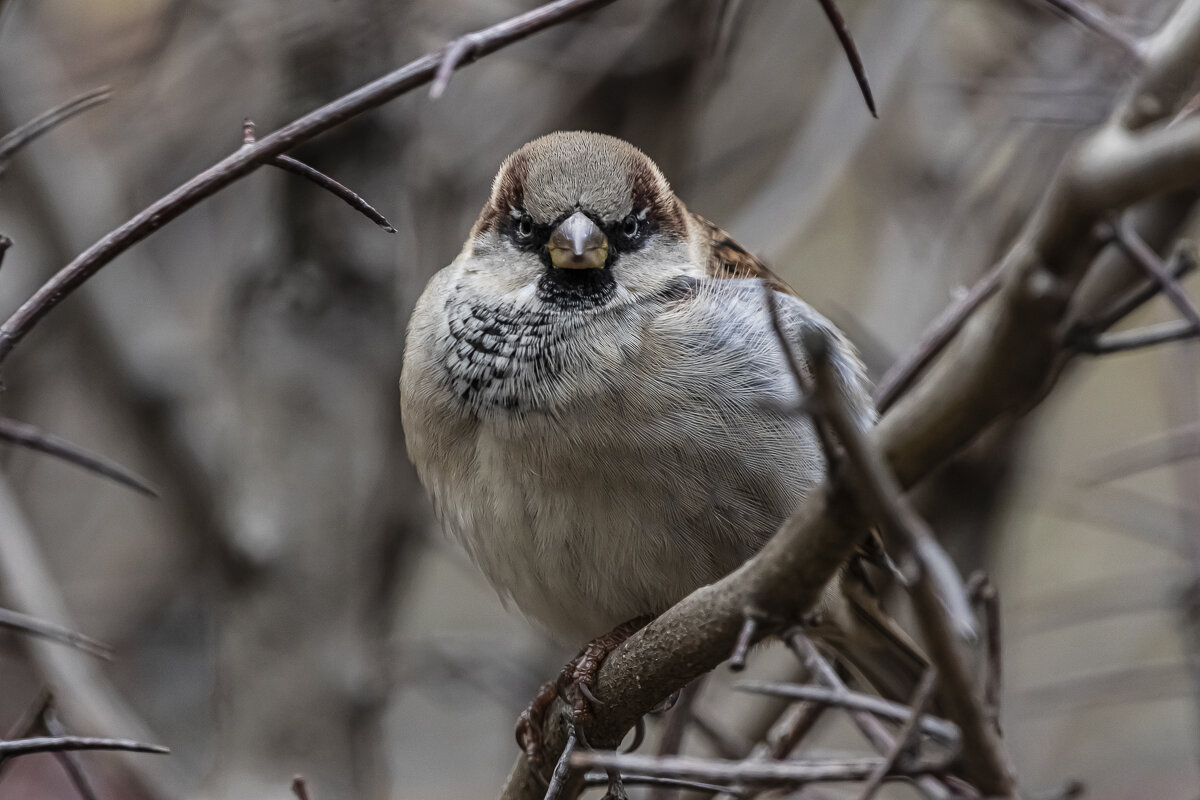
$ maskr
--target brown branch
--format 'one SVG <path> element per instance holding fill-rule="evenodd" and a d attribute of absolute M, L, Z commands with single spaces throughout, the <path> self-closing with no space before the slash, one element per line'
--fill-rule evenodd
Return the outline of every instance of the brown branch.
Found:
<path fill-rule="evenodd" d="M 234 153 L 173 190 L 99 240 L 53 276 L 14 312 L 0 327 L 0 363 L 28 333 L 53 308 L 118 255 L 207 198 L 296 146 L 346 121 L 431 81 L 443 59 L 439 51 L 426 55 L 307 114 Z M 611 4 L 614 0 L 556 0 L 474 33 L 477 46 L 456 65 L 456 69 L 520 40 L 589 11 Z"/>
<path fill-rule="evenodd" d="M 39 637 L 51 641 L 73 647 L 81 651 L 106 660 L 111 659 L 113 650 L 110 646 L 62 626 L 56 625 L 16 611 L 0 608 L 0 627 Z"/>
<path fill-rule="evenodd" d="M 843 16 L 833 0 L 817 0 L 826 15 L 849 62 L 856 80 L 868 109 L 873 117 L 878 118 L 876 105 L 864 65 L 854 40 L 847 27 Z"/>
<path fill-rule="evenodd" d="M 912 710 L 907 706 L 878 697 L 844 689 L 836 689 L 810 685 L 768 682 L 764 681 L 746 681 L 736 684 L 735 688 L 749 693 L 786 698 L 794 700 L 804 700 L 851 711 L 864 711 L 876 716 L 899 722 L 906 720 Z M 946 720 L 931 716 L 923 716 L 921 720 L 921 731 L 950 745 L 958 744 L 962 739 L 958 726 Z"/>
<path fill-rule="evenodd" d="M 1187 297 L 1181 286 L 1168 267 L 1127 222 L 1119 221 L 1112 229 L 1116 241 L 1129 256 L 1133 262 L 1145 271 L 1159 286 L 1164 294 L 1195 330 L 1200 331 L 1200 313 Z"/>
<path fill-rule="evenodd" d="M 886 777 L 895 770 L 902 758 L 907 759 L 918 744 L 922 717 L 933 696 L 933 691 L 936 685 L 936 670 L 930 668 L 923 676 L 916 689 L 911 705 L 911 711 L 897 735 L 893 747 L 885 756 L 883 761 L 868 779 L 858 800 L 871 800 L 881 787 Z"/>
<path fill-rule="evenodd" d="M 1122 296 L 1105 308 L 1075 323 L 1065 337 L 1067 344 L 1077 344 L 1084 347 L 1100 334 L 1118 323 L 1162 292 L 1162 282 L 1153 278 L 1129 289 Z M 1167 274 L 1177 281 L 1197 268 L 1197 255 L 1193 244 L 1177 247 L 1166 266 Z M 1123 221 L 1121 225 L 1129 225 L 1133 231 L 1132 223 Z M 1145 241 L 1139 234 L 1138 239 Z"/>
<path fill-rule="evenodd" d="M 395 234 L 396 230 L 385 217 L 359 195 L 334 179 L 294 158 L 284 155 L 279 155 L 267 162 L 283 170 L 302 177 L 331 193 L 387 232 Z M 243 121 L 243 146 L 254 145 L 256 138 L 255 123 L 248 118 Z"/>
<path fill-rule="evenodd" d="M 0 441 L 4 441 L 55 457 L 151 497 L 158 497 L 157 491 L 143 478 L 114 462 L 84 449 L 68 441 L 50 434 L 35 426 L 7 418 L 0 418 Z"/>
<path fill-rule="evenodd" d="M 40 136 L 81 113 L 110 99 L 111 91 L 110 87 L 104 86 L 82 94 L 36 117 L 4 136 L 0 138 L 0 174 L 4 171 L 14 154 Z"/>
<path fill-rule="evenodd" d="M 1174 320 L 1127 331 L 1101 334 L 1090 340 L 1076 345 L 1081 352 L 1093 355 L 1104 355 L 1155 347 L 1165 344 L 1196 338 L 1200 333 L 1191 322 L 1184 320 Z"/>
<path fill-rule="evenodd" d="M 1131 116 L 1128 112 L 1147 92 L 1157 98 L 1160 119 L 1174 108 L 1184 90 L 1200 56 L 1200 0 L 1185 0 L 1159 33 L 1147 40 L 1147 66 L 1105 128 L 1087 138 L 1063 163 L 1047 187 L 1046 194 L 1001 262 L 998 288 L 963 325 L 952 343 L 866 435 L 871 445 L 886 458 L 901 488 L 909 488 L 999 419 L 1024 412 L 1043 397 L 1062 370 L 1061 331 L 1073 293 L 1103 246 L 1093 234 L 1096 225 L 1116 212 L 1185 183 L 1200 181 L 1200 164 L 1176 158 L 1176 172 L 1161 184 L 1140 176 L 1140 165 L 1156 174 L 1165 164 L 1163 135 L 1182 130 L 1193 118 L 1164 130 L 1152 129 L 1149 136 L 1112 133 Z M 815 488 L 756 556 L 723 580 L 696 590 L 617 648 L 602 665 L 593 690 L 607 701 L 588 728 L 589 742 L 598 747 L 615 747 L 634 721 L 676 689 L 720 663 L 734 647 L 746 608 L 757 608 L 779 620 L 799 620 L 818 603 L 828 582 L 852 553 L 869 523 L 846 492 L 828 484 Z M 542 795 L 523 758 L 517 759 L 502 795 L 512 800 Z M 943 665 L 958 654 L 939 652 L 946 642 L 930 642 L 931 654 L 941 673 L 942 694 L 959 695 Z M 963 731 L 969 752 L 979 749 L 979 728 L 990 741 L 995 735 L 981 712 Z M 985 775 L 999 780 L 989 784 L 967 775 L 985 795 L 1012 794 L 1008 775 Z M 922 619 L 943 613 L 933 592 L 913 592 Z M 553 721 L 546 728 L 546 753 L 559 753 L 566 734 L 561 722 Z M 1115 143 L 1121 157 L 1107 169 L 1098 157 Z M 1139 166 L 1138 151 L 1147 145 L 1147 157 Z"/>
<path fill-rule="evenodd" d="M 928 328 L 914 348 L 888 370 L 877 386 L 874 397 L 876 407 L 881 414 L 887 411 L 912 384 L 955 336 L 969 317 L 989 298 L 999 289 L 1003 272 L 999 264 L 977 281 L 972 287 L 942 312 Z"/>
<path fill-rule="evenodd" d="M 662 758 L 635 754 L 622 754 L 609 751 L 577 751 L 570 758 L 572 768 L 601 768 L 632 772 L 641 775 L 694 779 L 723 784 L 762 786 L 776 788 L 791 788 L 818 782 L 845 782 L 866 780 L 883 762 L 883 758 L 873 757 L 839 760 L 803 761 L 729 761 L 680 756 Z M 898 765 L 888 777 L 909 777 L 934 773 L 947 769 L 945 758 L 906 765 Z"/>
<path fill-rule="evenodd" d="M 169 754 L 171 749 L 158 745 L 148 744 L 132 740 L 71 736 L 56 736 L 0 741 L 0 756 L 15 757 L 37 753 L 58 752 L 72 750 L 114 750 L 163 754 Z"/>

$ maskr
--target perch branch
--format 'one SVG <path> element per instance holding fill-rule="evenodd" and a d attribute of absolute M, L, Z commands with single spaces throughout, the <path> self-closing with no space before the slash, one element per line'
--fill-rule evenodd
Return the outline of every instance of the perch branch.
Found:
<path fill-rule="evenodd" d="M 1147 40 L 1147 65 L 1107 124 L 1070 153 L 1049 183 L 1045 195 L 1000 263 L 998 287 L 965 322 L 953 341 L 865 436 L 884 455 L 901 488 L 912 486 L 998 419 L 1023 412 L 1042 398 L 1058 374 L 1062 355 L 1060 331 L 1072 294 L 1103 245 L 1093 234 L 1096 225 L 1122 209 L 1186 183 L 1200 180 L 1200 134 L 1189 144 L 1180 134 L 1195 117 L 1168 128 L 1134 133 L 1132 108 L 1145 95 L 1155 96 L 1160 120 L 1177 106 L 1200 59 L 1200 0 L 1184 0 L 1158 33 Z M 635 720 L 693 678 L 714 668 L 729 654 L 737 638 L 746 608 L 759 608 L 778 620 L 798 620 L 816 606 L 826 585 L 853 551 L 867 525 L 862 513 L 831 485 L 815 488 L 758 554 L 726 578 L 693 592 L 614 650 L 601 668 L 593 690 L 606 701 L 587 731 L 591 744 L 613 748 Z M 541 797 L 540 788 L 522 757 L 517 759 L 502 796 L 508 799 Z M 1014 790 L 1007 775 L 966 775 L 986 795 L 1012 795 Z M 566 734 L 560 723 L 547 725 L 544 747 L 551 758 L 561 751 Z M 1162 135 L 1177 137 L 1182 155 L 1168 156 Z M 977 747 L 972 725 L 964 733 L 964 755 Z M 1175 170 L 1166 183 L 1155 183 L 1168 160 Z M 1114 165 L 1103 164 L 1099 156 L 1116 150 L 1120 156 Z"/>

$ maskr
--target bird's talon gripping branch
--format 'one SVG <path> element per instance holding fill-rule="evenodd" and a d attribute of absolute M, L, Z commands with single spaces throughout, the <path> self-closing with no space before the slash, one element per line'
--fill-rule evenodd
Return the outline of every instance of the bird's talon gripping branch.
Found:
<path fill-rule="evenodd" d="M 588 643 L 578 655 L 566 664 L 556 680 L 543 685 L 528 707 L 520 715 L 516 729 L 516 741 L 523 751 L 533 774 L 541 778 L 545 760 L 542 744 L 545 714 L 557 698 L 562 697 L 571 707 L 571 720 L 581 744 L 585 744 L 584 728 L 591 715 L 591 706 L 602 706 L 603 702 L 596 697 L 591 688 L 606 657 L 622 643 L 652 620 L 653 616 L 643 616 L 628 621 Z"/>

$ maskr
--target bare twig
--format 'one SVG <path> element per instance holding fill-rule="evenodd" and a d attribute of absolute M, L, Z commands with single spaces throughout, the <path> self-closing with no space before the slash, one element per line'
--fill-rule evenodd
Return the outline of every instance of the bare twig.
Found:
<path fill-rule="evenodd" d="M 1194 330 L 1200 332 L 1200 313 L 1187 297 L 1179 283 L 1169 269 L 1129 224 L 1124 221 L 1120 221 L 1113 226 L 1114 238 L 1135 263 L 1148 273 L 1160 286 L 1164 294 L 1191 325 Z"/>
<path fill-rule="evenodd" d="M 90 452 L 70 442 L 50 434 L 35 426 L 7 418 L 0 418 L 0 441 L 4 441 L 53 456 L 91 472 L 100 475 L 148 496 L 158 497 L 157 491 L 144 479 L 127 469 L 106 458 Z"/>
<path fill-rule="evenodd" d="M 1083 0 L 1041 0 L 1045 3 L 1086 28 L 1119 46 L 1140 63 L 1145 60 L 1145 54 L 1139 40 L 1122 28 L 1101 9 Z"/>
<path fill-rule="evenodd" d="M 432 83 L 429 95 L 431 100 L 437 100 L 443 95 L 455 70 L 468 62 L 473 57 L 480 42 L 479 36 L 475 34 L 467 34 L 452 41 L 445 47 L 434 79 Z"/>
<path fill-rule="evenodd" d="M 887 775 L 893 771 L 902 759 L 911 757 L 913 749 L 919 742 L 920 725 L 921 719 L 931 700 L 936 683 L 936 670 L 930 668 L 922 677 L 912 700 L 910 713 L 897 735 L 893 747 L 885 756 L 883 761 L 868 779 L 858 800 L 871 800 L 882 785 Z"/>
<path fill-rule="evenodd" d="M 567 741 L 555 766 L 545 792 L 543 800 L 557 800 L 564 795 L 571 770 L 572 764 L 571 760 L 578 746 L 577 734 L 572 724 L 569 729 Z"/>
<path fill-rule="evenodd" d="M 5 256 L 7 252 L 13 244 L 12 239 L 6 235 L 0 234 L 0 265 L 2 267 Z"/>
<path fill-rule="evenodd" d="M 1138 442 L 1099 459 L 1080 476 L 1083 486 L 1095 486 L 1180 461 L 1200 458 L 1200 420 L 1184 424 Z"/>
<path fill-rule="evenodd" d="M 679 756 L 662 758 L 633 754 L 621 754 L 609 751 L 577 751 L 571 757 L 571 766 L 577 768 L 608 768 L 645 775 L 692 779 L 724 784 L 782 787 L 797 787 L 810 783 L 860 781 L 865 780 L 885 761 L 878 757 L 838 760 L 802 761 L 728 761 Z M 898 765 L 888 777 L 908 777 L 939 772 L 948 767 L 945 759 Z"/>
<path fill-rule="evenodd" d="M 346 121 L 432 80 L 443 59 L 440 51 L 426 55 L 311 112 L 234 153 L 167 194 L 99 240 L 52 277 L 0 326 L 0 363 L 20 341 L 53 308 L 117 256 L 192 207 L 286 151 Z M 477 45 L 459 67 L 513 43 L 586 12 L 611 4 L 614 0 L 556 0 L 474 33 Z"/>
<path fill-rule="evenodd" d="M 70 750 L 64 750 L 54 754 L 68 776 L 79 795 L 85 800 L 97 800 L 97 795 L 76 753 Z M 46 731 L 51 737 L 63 737 L 68 736 L 68 732 L 59 720 L 54 706 L 52 702 L 43 710 L 42 721 Z"/>
<path fill-rule="evenodd" d="M 735 688 L 751 693 L 814 702 L 829 706 L 867 712 L 883 718 L 901 722 L 907 719 L 910 713 L 909 707 L 878 697 L 848 690 L 840 690 L 818 686 L 760 681 L 745 681 L 737 684 Z M 931 716 L 923 716 L 921 720 L 921 731 L 948 744 L 953 745 L 961 741 L 961 735 L 957 726 L 946 720 Z"/>
<path fill-rule="evenodd" d="M 1122 332 L 1104 333 L 1087 342 L 1077 345 L 1080 351 L 1092 355 L 1104 355 L 1156 347 L 1165 344 L 1193 339 L 1200 334 L 1190 321 L 1183 320 L 1170 321 Z"/>
<path fill-rule="evenodd" d="M 668 711 L 665 717 L 657 751 L 658 756 L 676 755 L 681 752 L 685 734 L 691 721 L 695 704 L 705 679 L 701 677 L 684 688 L 673 707 Z M 668 800 L 675 795 L 667 786 L 658 786 L 647 793 L 647 800 Z M 631 752 L 637 748 L 629 747 Z"/>
<path fill-rule="evenodd" d="M 622 773 L 622 781 L 628 785 L 681 789 L 713 793 L 723 791 L 725 787 L 715 784 L 711 784 L 698 781 L 686 780 L 668 777 L 639 775 Z M 610 775 L 606 773 L 595 772 L 586 774 L 583 781 L 585 786 L 608 786 L 611 781 Z"/>
<path fill-rule="evenodd" d="M 0 627 L 40 637 L 44 639 L 66 645 L 100 658 L 111 659 L 113 650 L 111 646 L 59 625 L 53 624 L 13 610 L 0 608 Z"/>
<path fill-rule="evenodd" d="M 938 316 L 907 355 L 891 367 L 880 381 L 876 389 L 874 398 L 877 409 L 882 415 L 904 393 L 953 338 L 966 321 L 1000 286 L 1002 270 L 998 263 Z"/>
<path fill-rule="evenodd" d="M 759 621 L 759 615 L 751 610 L 747 610 L 744 614 L 742 626 L 729 659 L 729 668 L 734 671 L 740 671 L 744 669 L 748 652 L 755 640 L 758 633 Z"/>
<path fill-rule="evenodd" d="M 58 752 L 70 750 L 115 750 L 161 754 L 169 754 L 171 749 L 158 745 L 148 744 L 132 740 L 71 736 L 56 736 L 0 741 L 0 755 L 11 757 L 48 752 Z"/>
<path fill-rule="evenodd" d="M 50 130 L 83 112 L 110 99 L 111 91 L 110 87 L 104 86 L 82 94 L 36 117 L 4 136 L 0 138 L 0 174 L 7 166 L 8 162 L 16 152 Z"/>
<path fill-rule="evenodd" d="M 1083 342 L 1110 328 L 1163 291 L 1161 284 L 1157 279 L 1149 279 L 1141 285 L 1132 288 L 1106 308 L 1089 318 L 1078 323 L 1066 338 L 1067 343 Z M 1197 256 L 1193 244 L 1177 247 L 1167 265 L 1167 272 L 1177 280 L 1194 271 L 1197 265 Z"/>
<path fill-rule="evenodd" d="M 876 106 L 867 74 L 860 55 L 843 17 L 834 0 L 817 0 L 829 20 L 834 30 L 840 44 L 847 57 L 868 109 L 873 117 L 878 117 Z"/>
<path fill-rule="evenodd" d="M 999 718 L 1000 698 L 1003 681 L 1002 636 L 999 598 L 997 590 L 983 571 L 976 571 L 968 581 L 967 588 L 971 599 L 982 607 L 985 632 L 986 676 L 984 682 L 984 704 L 993 726 L 999 731 Z"/>
<path fill-rule="evenodd" d="M 284 155 L 279 155 L 268 161 L 271 165 L 300 176 L 333 194 L 348 204 L 351 208 L 360 213 L 387 232 L 395 234 L 396 230 L 385 217 L 359 195 L 334 179 L 294 158 Z M 256 139 L 255 124 L 248 118 L 243 121 L 243 147 L 254 145 Z"/>

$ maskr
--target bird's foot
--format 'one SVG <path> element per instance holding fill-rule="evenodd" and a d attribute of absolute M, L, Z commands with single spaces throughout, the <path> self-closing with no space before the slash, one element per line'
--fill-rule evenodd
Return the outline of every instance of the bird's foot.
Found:
<path fill-rule="evenodd" d="M 561 697 L 571 706 L 573 723 L 581 744 L 587 744 L 583 732 L 592 715 L 591 706 L 604 704 L 593 693 L 592 688 L 601 666 L 609 654 L 628 638 L 651 621 L 653 616 L 644 616 L 630 620 L 589 642 L 578 655 L 566 664 L 556 680 L 543 685 L 526 710 L 521 713 L 516 730 L 517 742 L 524 752 L 529 766 L 535 775 L 542 776 L 545 765 L 543 748 L 544 716 L 556 697 Z"/>

